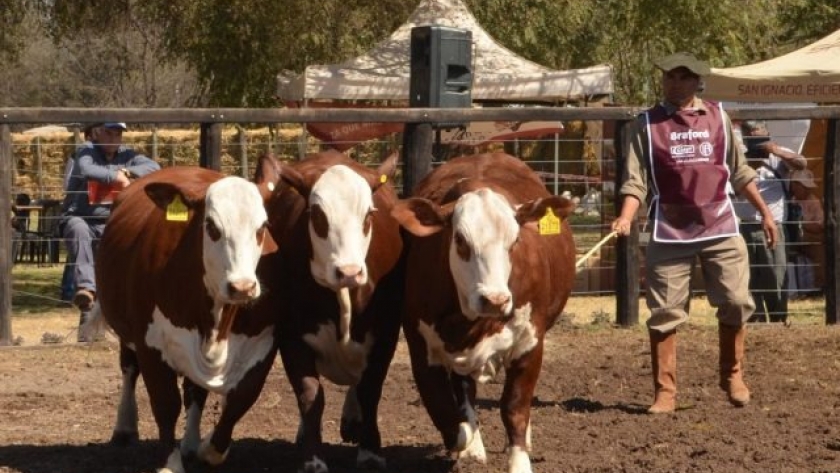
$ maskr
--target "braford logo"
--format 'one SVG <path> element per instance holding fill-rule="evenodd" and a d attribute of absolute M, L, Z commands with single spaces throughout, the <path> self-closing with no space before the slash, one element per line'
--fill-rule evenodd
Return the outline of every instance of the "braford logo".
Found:
<path fill-rule="evenodd" d="M 710 138 L 710 130 L 694 130 L 690 129 L 682 132 L 670 132 L 670 141 L 678 141 L 705 138 L 707 139 Z"/>
<path fill-rule="evenodd" d="M 676 157 L 693 156 L 695 153 L 695 145 L 683 144 L 678 145 L 674 145 L 670 147 L 670 152 L 672 157 Z"/>
<path fill-rule="evenodd" d="M 713 152 L 713 145 L 709 142 L 702 142 L 699 147 L 700 154 L 705 157 L 711 156 Z"/>

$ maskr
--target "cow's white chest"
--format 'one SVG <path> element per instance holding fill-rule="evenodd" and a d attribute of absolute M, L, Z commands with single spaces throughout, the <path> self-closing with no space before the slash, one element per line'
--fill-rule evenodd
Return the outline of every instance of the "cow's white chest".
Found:
<path fill-rule="evenodd" d="M 367 357 L 373 343 L 373 336 L 368 333 L 363 344 L 352 340 L 344 344 L 337 336 L 335 323 L 331 322 L 320 325 L 316 333 L 308 333 L 303 336 L 304 341 L 317 353 L 316 366 L 320 374 L 334 383 L 341 385 L 354 385 L 359 382 L 367 364 Z"/>
<path fill-rule="evenodd" d="M 447 369 L 461 375 L 470 376 L 480 382 L 485 382 L 494 377 L 501 367 L 507 367 L 511 361 L 517 359 L 534 348 L 538 342 L 535 328 L 530 320 L 532 304 L 528 303 L 514 311 L 514 316 L 500 332 L 485 337 L 470 349 L 454 352 L 450 352 L 445 349 L 445 344 L 436 331 L 434 325 L 429 325 L 420 320 L 418 330 L 426 341 L 428 362 L 430 366 L 443 366 Z"/>
<path fill-rule="evenodd" d="M 273 346 L 273 327 L 266 327 L 259 335 L 252 337 L 231 333 L 228 339 L 208 345 L 196 329 L 188 329 L 174 326 L 156 307 L 146 333 L 145 339 L 147 346 L 160 350 L 163 361 L 179 373 L 189 378 L 195 383 L 213 392 L 224 394 L 233 389 L 251 368 L 266 357 Z"/>

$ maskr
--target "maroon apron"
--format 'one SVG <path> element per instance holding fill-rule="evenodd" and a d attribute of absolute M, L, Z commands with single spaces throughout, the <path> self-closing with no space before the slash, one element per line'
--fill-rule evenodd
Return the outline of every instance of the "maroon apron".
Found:
<path fill-rule="evenodd" d="M 687 243 L 738 235 L 737 221 L 729 194 L 730 187 L 729 183 L 730 173 L 726 163 L 727 150 L 729 146 L 722 109 L 717 103 L 705 102 L 706 110 L 681 110 L 669 115 L 661 104 L 644 113 L 648 127 L 650 169 L 653 197 L 652 206 L 654 225 L 652 237 L 656 242 Z"/>

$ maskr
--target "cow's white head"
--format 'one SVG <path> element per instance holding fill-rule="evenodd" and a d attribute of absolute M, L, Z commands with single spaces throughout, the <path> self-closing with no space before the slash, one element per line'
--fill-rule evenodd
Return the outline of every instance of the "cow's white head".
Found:
<path fill-rule="evenodd" d="M 310 268 L 314 279 L 323 286 L 334 290 L 357 287 L 368 283 L 368 273 L 366 260 L 373 233 L 374 194 L 395 172 L 398 155 L 393 153 L 377 169 L 375 175 L 363 176 L 347 165 L 337 164 L 330 166 L 309 186 L 302 177 L 296 180 L 292 173 L 284 174 L 283 179 L 289 183 L 303 196 L 307 199 L 309 215 L 309 233 L 312 249 Z"/>
<path fill-rule="evenodd" d="M 167 220 L 179 221 L 178 214 L 186 221 L 189 209 L 196 211 L 192 218 L 202 218 L 199 224 L 202 235 L 201 258 L 204 270 L 203 281 L 212 299 L 227 304 L 239 304 L 251 301 L 259 297 L 261 290 L 256 274 L 256 268 L 262 254 L 276 250 L 276 245 L 267 230 L 267 217 L 262 196 L 256 185 L 242 178 L 233 176 L 220 178 L 205 188 L 196 188 L 170 183 L 153 183 L 146 186 L 146 192 L 156 204 L 167 212 Z"/>
<path fill-rule="evenodd" d="M 227 303 L 244 303 L 259 297 L 261 290 L 256 274 L 256 267 L 263 253 L 266 240 L 271 238 L 267 229 L 268 222 L 263 200 L 256 185 L 242 178 L 231 176 L 219 180 L 209 186 L 205 198 L 205 207 L 203 241 L 204 282 L 212 296 Z"/>
<path fill-rule="evenodd" d="M 392 213 L 403 227 L 415 235 L 421 237 L 434 234 L 446 228 L 451 230 L 448 253 L 449 267 L 455 284 L 462 313 L 470 319 L 510 315 L 515 305 L 509 284 L 512 266 L 511 253 L 520 240 L 520 233 L 523 225 L 534 226 L 535 221 L 544 216 L 549 206 L 557 216 L 566 217 L 571 209 L 571 203 L 566 199 L 558 196 L 532 201 L 514 208 L 505 196 L 488 188 L 484 187 L 462 193 L 455 201 L 441 206 L 423 198 L 411 198 L 399 202 Z"/>

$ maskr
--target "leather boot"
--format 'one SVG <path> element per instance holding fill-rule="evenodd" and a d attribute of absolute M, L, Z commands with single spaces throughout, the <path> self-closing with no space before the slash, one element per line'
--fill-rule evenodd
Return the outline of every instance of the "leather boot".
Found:
<path fill-rule="evenodd" d="M 651 414 L 667 413 L 675 411 L 676 383 L 676 330 L 664 333 L 657 331 L 649 330 L 651 349 L 652 368 L 655 392 L 655 399 L 653 404 L 647 411 Z"/>
<path fill-rule="evenodd" d="M 719 329 L 720 367 L 720 388 L 727 392 L 730 403 L 737 407 L 745 406 L 750 400 L 750 393 L 743 380 L 743 367 L 745 332 L 745 326 L 731 326 L 720 324 Z"/>

